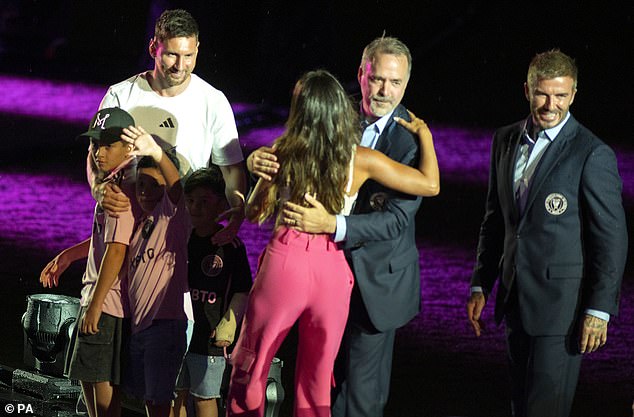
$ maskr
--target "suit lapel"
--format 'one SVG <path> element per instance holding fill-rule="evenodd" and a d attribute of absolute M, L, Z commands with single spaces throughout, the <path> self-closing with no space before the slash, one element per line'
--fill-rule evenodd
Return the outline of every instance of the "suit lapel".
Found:
<path fill-rule="evenodd" d="M 387 155 L 391 145 L 391 143 L 389 140 L 388 132 L 392 126 L 391 126 L 389 122 L 388 123 L 379 137 L 377 141 L 376 145 L 374 149 L 383 153 Z"/>
<path fill-rule="evenodd" d="M 503 159 L 503 163 L 500 168 L 503 175 L 500 177 L 504 179 L 503 189 L 506 191 L 507 198 L 509 202 L 509 206 L 512 207 L 512 215 L 516 222 L 519 220 L 519 213 L 513 188 L 515 168 L 515 162 L 517 158 L 517 154 L 519 147 L 526 125 L 526 121 L 525 121 L 518 124 L 518 130 L 512 133 L 507 144 L 507 148 L 505 151 L 505 156 Z"/>
<path fill-rule="evenodd" d="M 383 131 L 378 139 L 374 149 L 384 154 L 389 157 L 392 146 L 392 141 L 390 135 L 389 136 L 390 131 L 396 127 L 396 123 L 392 119 L 387 122 Z M 369 211 L 369 203 L 373 181 L 369 180 L 364 183 L 360 189 L 355 206 L 352 213 L 357 214 Z M 398 105 L 394 111 L 392 116 L 398 116 L 409 120 L 409 116 L 402 105 Z"/>
<path fill-rule="evenodd" d="M 546 150 L 538 165 L 531 181 L 530 187 L 528 191 L 528 195 L 524 212 L 528 211 L 534 202 L 536 194 L 537 194 L 552 170 L 556 166 L 558 162 L 567 151 L 569 142 L 576 132 L 578 123 L 571 115 L 566 124 L 555 139 Z"/>
<path fill-rule="evenodd" d="M 393 119 L 389 119 L 387 123 L 380 136 L 375 147 L 375 150 L 379 151 L 386 155 L 390 155 L 389 151 L 392 145 L 389 134 L 391 130 L 396 127 L 396 123 Z M 395 108 L 392 117 L 396 116 L 400 117 L 405 118 L 409 121 L 409 117 L 406 113 L 405 109 L 400 105 Z"/>

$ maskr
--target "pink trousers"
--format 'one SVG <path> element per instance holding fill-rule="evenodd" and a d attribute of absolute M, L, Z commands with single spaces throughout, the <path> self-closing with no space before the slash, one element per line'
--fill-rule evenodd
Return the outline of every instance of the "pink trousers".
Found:
<path fill-rule="evenodd" d="M 282 227 L 276 232 L 263 253 L 249 300 L 240 336 L 232 356 L 233 368 L 227 408 L 229 416 L 251 417 L 264 415 L 266 381 L 272 359 L 294 323 L 298 320 L 299 332 L 295 377 L 295 396 L 294 417 L 330 416 L 330 394 L 334 361 L 341 341 L 348 314 L 350 296 L 354 281 L 352 273 L 341 250 L 333 243 L 328 235 L 313 235 L 299 232 Z"/>

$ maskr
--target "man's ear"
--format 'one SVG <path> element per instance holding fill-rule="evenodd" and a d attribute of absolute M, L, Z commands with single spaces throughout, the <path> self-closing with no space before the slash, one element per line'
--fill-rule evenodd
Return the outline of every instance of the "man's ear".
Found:
<path fill-rule="evenodd" d="M 151 57 L 154 58 L 156 57 L 157 45 L 156 38 L 154 37 L 153 36 L 150 40 L 148 47 L 148 50 Z"/>
<path fill-rule="evenodd" d="M 571 100 L 569 104 L 570 107 L 573 103 L 576 95 L 577 90 L 575 87 L 572 91 L 572 95 Z"/>

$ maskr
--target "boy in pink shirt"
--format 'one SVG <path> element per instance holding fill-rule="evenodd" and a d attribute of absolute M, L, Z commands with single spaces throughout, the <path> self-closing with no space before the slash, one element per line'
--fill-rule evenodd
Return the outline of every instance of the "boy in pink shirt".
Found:
<path fill-rule="evenodd" d="M 168 416 L 177 377 L 186 349 L 186 337 L 187 317 L 184 310 L 184 294 L 188 292 L 187 273 L 187 243 L 191 228 L 185 205 L 178 169 L 178 162 L 172 148 L 165 151 L 142 127 L 124 129 L 124 138 L 135 147 L 132 155 L 145 155 L 137 164 L 136 196 L 144 214 L 136 229 L 130 244 L 128 278 L 128 298 L 131 315 L 131 333 L 129 349 L 129 364 L 124 380 L 124 387 L 130 395 L 144 399 L 148 416 Z"/>
<path fill-rule="evenodd" d="M 121 290 L 121 282 L 124 278 L 126 269 L 125 262 L 127 249 L 134 227 L 134 219 L 131 209 L 119 214 L 118 218 L 108 216 L 97 203 L 95 207 L 91 238 L 59 253 L 42 271 L 40 280 L 45 287 L 57 286 L 59 277 L 73 261 L 87 257 L 86 271 L 83 277 L 78 325 L 73 336 L 73 349 L 69 364 L 69 376 L 80 381 L 90 417 L 117 417 L 121 415 L 120 400 L 121 347 L 124 336 L 123 319 L 126 315 Z M 134 125 L 134 120 L 128 113 L 118 108 L 106 108 L 97 112 L 90 123 L 88 131 L 79 136 L 91 139 L 91 156 L 95 162 L 98 174 L 94 181 L 101 183 L 111 182 L 121 186 L 133 173 L 133 168 L 129 165 L 132 146 L 121 139 L 123 128 Z"/>

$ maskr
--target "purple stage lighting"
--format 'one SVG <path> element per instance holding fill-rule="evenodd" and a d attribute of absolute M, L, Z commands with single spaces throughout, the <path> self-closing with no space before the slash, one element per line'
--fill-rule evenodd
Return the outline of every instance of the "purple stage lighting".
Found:
<path fill-rule="evenodd" d="M 84 125 L 90 120 L 97 109 L 107 89 L 105 86 L 46 80 L 12 76 L 0 75 L 0 83 L 5 91 L 0 98 L 0 113 L 15 115 L 28 116 Z M 244 103 L 233 103 L 232 108 L 236 114 L 257 109 L 256 105 Z"/>

